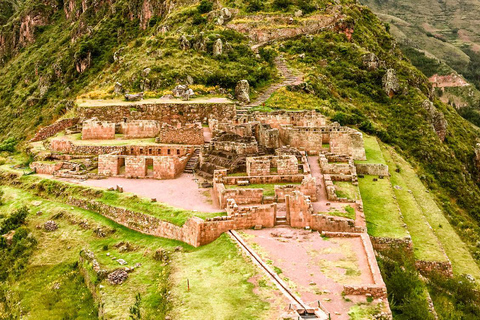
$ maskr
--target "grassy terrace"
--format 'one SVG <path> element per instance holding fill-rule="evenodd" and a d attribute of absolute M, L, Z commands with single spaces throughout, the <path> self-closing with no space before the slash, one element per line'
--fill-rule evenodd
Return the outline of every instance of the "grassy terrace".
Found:
<path fill-rule="evenodd" d="M 385 160 L 382 155 L 382 152 L 379 145 L 376 137 L 372 136 L 370 136 L 364 133 L 363 136 L 364 141 L 364 145 L 366 153 L 367 160 L 361 161 L 355 161 L 355 163 L 372 163 L 385 164 Z"/>
<path fill-rule="evenodd" d="M 409 235 L 408 234 L 398 210 L 397 202 L 394 198 L 394 193 L 389 179 L 378 179 L 378 181 L 373 181 L 376 176 L 366 176 L 363 178 L 359 178 L 359 186 L 363 201 L 365 215 L 367 222 L 368 233 L 373 236 L 378 237 L 403 238 Z"/>
<path fill-rule="evenodd" d="M 271 286 L 248 282 L 251 277 L 256 277 L 263 283 L 267 283 L 251 263 L 247 262 L 229 238 L 225 236 L 210 244 L 196 249 L 180 242 L 144 235 L 117 224 L 99 214 L 54 201 L 44 199 L 24 190 L 2 186 L 4 205 L 0 205 L 0 222 L 16 209 L 26 205 L 30 208 L 26 226 L 38 242 L 18 281 L 11 283 L 5 282 L 11 293 L 9 301 L 14 308 L 13 312 L 20 312 L 25 319 L 98 319 L 93 299 L 76 267 L 80 250 L 87 249 L 93 251 L 101 266 L 111 271 L 120 265 L 110 257 L 125 259 L 130 267 L 141 262 L 139 269 L 131 273 L 125 283 L 115 286 L 103 281 L 97 284 L 103 285 L 105 317 L 111 319 L 128 319 L 137 293 L 141 294 L 141 313 L 143 319 L 163 319 L 172 305 L 179 306 L 174 319 L 207 319 L 211 314 L 221 315 L 222 319 L 272 318 L 267 315 L 271 306 L 266 302 L 275 299 L 274 290 Z M 53 219 L 60 227 L 56 232 L 47 232 L 34 227 Z M 156 249 L 165 250 L 170 259 L 168 264 L 153 259 Z M 121 242 L 128 242 L 133 246 L 124 252 L 115 246 Z M 106 233 L 106 237 L 99 237 L 94 232 L 99 227 Z M 186 293 L 186 278 L 190 279 L 191 291 Z M 183 253 L 173 254 L 174 248 L 183 247 Z M 51 289 L 55 284 L 59 284 L 59 290 Z M 199 309 L 206 313 L 202 316 L 198 315 Z M 176 271 L 172 279 L 171 267 Z M 173 297 L 166 294 L 173 289 Z M 38 206 L 31 205 L 34 201 L 39 202 Z M 173 279 L 177 285 L 172 289 Z M 232 291 L 232 286 L 238 289 Z"/>
<path fill-rule="evenodd" d="M 319 212 L 319 214 L 329 215 L 333 216 L 342 217 L 354 220 L 356 219 L 355 210 L 354 208 L 349 205 L 345 207 L 345 211 L 341 211 L 337 210 L 325 212 Z"/>
<path fill-rule="evenodd" d="M 359 200 L 360 198 L 360 192 L 358 186 L 354 185 L 350 182 L 335 181 L 333 182 L 336 188 L 336 193 L 339 198 L 346 198 L 350 200 Z"/>
<path fill-rule="evenodd" d="M 191 217 L 196 216 L 204 219 L 224 215 L 226 213 L 213 213 L 195 212 L 187 210 L 175 208 L 161 203 L 152 203 L 150 199 L 146 198 L 141 198 L 133 194 L 127 193 L 120 193 L 97 188 L 81 186 L 67 182 L 50 179 L 41 178 L 37 176 L 24 176 L 19 178 L 23 189 L 28 189 L 35 190 L 40 196 L 63 198 L 70 196 L 87 199 L 93 199 L 112 206 L 123 208 L 153 216 L 180 226 L 184 224 Z M 5 166 L 1 166 L 0 171 L 10 171 L 20 175 L 23 171 L 14 170 Z"/>
<path fill-rule="evenodd" d="M 284 185 L 298 185 L 301 183 L 277 183 L 273 184 L 251 184 L 246 186 L 230 185 L 228 185 L 224 186 L 228 189 L 241 189 L 239 188 L 248 189 L 261 189 L 265 190 L 263 192 L 264 196 L 275 196 L 275 191 L 274 189 L 275 185 L 281 186 Z"/>
<path fill-rule="evenodd" d="M 399 173 L 395 171 L 397 166 L 392 157 L 392 155 L 387 147 L 382 148 L 384 157 L 389 167 L 389 172 L 391 176 L 390 180 L 392 185 L 405 222 L 411 235 L 414 248 L 414 255 L 416 259 L 428 261 L 445 261 L 446 259 L 444 252 L 435 234 L 431 228 L 421 208 L 414 195 L 409 191 L 409 187 L 403 174 L 404 170 Z"/>
<path fill-rule="evenodd" d="M 416 174 L 412 167 L 396 153 L 391 150 L 385 152 L 390 152 L 391 158 L 399 169 L 403 180 L 415 199 L 418 207 L 421 211 L 424 217 L 432 228 L 434 233 L 443 247 L 448 257 L 452 263 L 454 273 L 459 274 L 468 274 L 473 275 L 476 279 L 480 279 L 480 269 L 472 257 L 467 247 L 455 231 L 436 203 L 433 195 L 429 193 Z M 414 229 L 409 225 L 408 227 L 411 231 L 412 239 L 422 237 L 422 235 L 414 235 Z M 404 211 L 404 215 L 410 214 Z M 425 231 L 417 231 L 420 232 L 427 232 Z"/>

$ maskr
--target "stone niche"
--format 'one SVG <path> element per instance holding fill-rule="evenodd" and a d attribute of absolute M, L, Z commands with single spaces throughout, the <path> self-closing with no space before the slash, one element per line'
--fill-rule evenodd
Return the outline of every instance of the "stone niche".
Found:
<path fill-rule="evenodd" d="M 204 143 L 203 129 L 201 123 L 187 124 L 182 126 L 180 122 L 176 126 L 165 123 L 163 123 L 159 131 L 158 136 L 156 140 L 157 143 L 176 144 L 199 145 L 205 144 Z"/>
<path fill-rule="evenodd" d="M 159 134 L 160 130 L 160 125 L 158 121 L 150 120 L 131 120 L 133 121 L 122 122 L 120 125 L 121 131 L 126 139 L 150 138 L 154 138 Z"/>
<path fill-rule="evenodd" d="M 82 128 L 82 140 L 108 140 L 115 139 L 115 123 L 106 121 L 100 121 L 94 118 L 94 119 L 84 121 Z"/>

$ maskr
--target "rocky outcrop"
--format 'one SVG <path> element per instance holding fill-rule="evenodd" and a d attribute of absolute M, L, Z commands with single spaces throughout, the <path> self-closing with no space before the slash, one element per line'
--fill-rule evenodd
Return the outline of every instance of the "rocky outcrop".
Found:
<path fill-rule="evenodd" d="M 388 69 L 385 75 L 383 76 L 382 81 L 383 88 L 387 95 L 391 98 L 400 91 L 400 84 L 398 78 L 394 69 Z"/>
<path fill-rule="evenodd" d="M 247 80 L 240 80 L 237 84 L 235 90 L 236 99 L 241 102 L 244 103 L 249 103 L 250 101 L 250 95 L 249 97 L 250 88 L 249 84 Z"/>
<path fill-rule="evenodd" d="M 215 43 L 214 42 L 213 51 L 213 55 L 216 56 L 221 55 L 223 52 L 223 43 L 221 39 L 217 39 Z"/>
<path fill-rule="evenodd" d="M 380 60 L 374 53 L 368 53 L 362 56 L 362 65 L 368 70 L 373 71 L 371 70 L 376 70 L 379 68 L 385 67 L 385 62 Z"/>
<path fill-rule="evenodd" d="M 447 125 L 448 125 L 443 113 L 436 108 L 433 103 L 429 100 L 425 100 L 422 104 L 423 107 L 427 112 L 428 121 L 430 122 L 435 132 L 441 141 L 443 142 L 445 139 L 447 131 Z"/>

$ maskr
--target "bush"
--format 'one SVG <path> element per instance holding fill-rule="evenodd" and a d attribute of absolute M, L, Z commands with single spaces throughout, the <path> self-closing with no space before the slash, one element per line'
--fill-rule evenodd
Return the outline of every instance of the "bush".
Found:
<path fill-rule="evenodd" d="M 246 11 L 249 12 L 255 12 L 260 11 L 264 9 L 264 5 L 262 1 L 260 0 L 249 0 L 247 3 Z"/>
<path fill-rule="evenodd" d="M 7 218 L 5 219 L 0 227 L 0 235 L 5 234 L 12 230 L 14 230 L 24 224 L 26 218 L 29 213 L 29 211 L 27 207 L 23 207 L 17 210 Z"/>
<path fill-rule="evenodd" d="M 208 13 L 208 12 L 212 11 L 213 7 L 213 3 L 209 1 L 205 0 L 202 0 L 198 7 L 198 12 L 202 14 L 204 13 Z"/>
<path fill-rule="evenodd" d="M 292 1 L 293 0 L 274 0 L 273 3 L 274 8 L 280 10 L 286 10 L 293 4 Z"/>
<path fill-rule="evenodd" d="M 17 142 L 15 138 L 7 138 L 7 139 L 3 141 L 0 145 L 0 153 L 1 151 L 14 152 L 15 150 L 15 148 L 17 144 Z"/>

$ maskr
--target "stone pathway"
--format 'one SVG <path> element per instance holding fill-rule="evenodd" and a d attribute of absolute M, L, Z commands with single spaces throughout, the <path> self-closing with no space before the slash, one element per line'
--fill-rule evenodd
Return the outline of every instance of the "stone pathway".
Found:
<path fill-rule="evenodd" d="M 271 96 L 275 92 L 279 89 L 286 86 L 293 85 L 297 85 L 302 83 L 304 75 L 303 74 L 295 75 L 293 71 L 287 65 L 283 56 L 280 56 L 275 59 L 275 64 L 280 74 L 283 79 L 283 81 L 279 83 L 273 84 L 260 94 L 257 98 L 240 110 L 247 110 L 253 107 L 260 106 L 266 102 Z"/>

